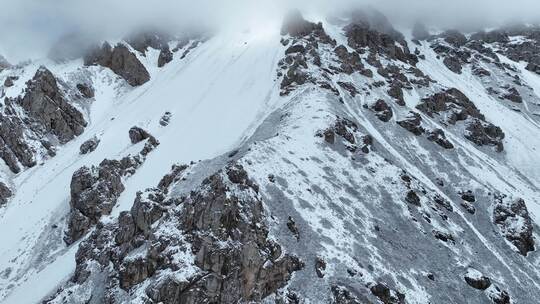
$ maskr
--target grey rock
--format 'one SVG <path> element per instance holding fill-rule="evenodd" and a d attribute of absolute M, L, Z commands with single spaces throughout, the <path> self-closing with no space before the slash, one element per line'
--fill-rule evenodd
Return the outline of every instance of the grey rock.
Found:
<path fill-rule="evenodd" d="M 160 53 L 158 57 L 158 67 L 162 67 L 164 66 L 173 60 L 173 54 L 168 46 L 164 46 L 160 51 Z"/>
<path fill-rule="evenodd" d="M 464 277 L 465 280 L 468 285 L 476 289 L 483 290 L 484 290 L 491 286 L 491 282 L 490 278 L 483 275 L 479 276 L 481 277 L 472 276 L 468 274 L 467 273 Z"/>
<path fill-rule="evenodd" d="M 443 130 L 438 128 L 428 131 L 427 136 L 428 134 L 427 139 L 434 142 L 440 146 L 446 149 L 453 149 L 454 147 L 452 143 L 447 139 L 445 134 Z"/>
<path fill-rule="evenodd" d="M 5 205 L 8 201 L 8 200 L 13 194 L 9 187 L 7 186 L 2 182 L 0 182 L 0 206 L 1 206 Z"/>
<path fill-rule="evenodd" d="M 80 154 L 84 155 L 92 152 L 97 148 L 100 142 L 100 141 L 97 137 L 93 137 L 84 142 L 80 147 Z"/>
<path fill-rule="evenodd" d="M 533 224 L 526 205 L 523 199 L 518 199 L 506 204 L 502 198 L 499 197 L 493 212 L 494 222 L 499 228 L 504 237 L 516 247 L 521 255 L 526 256 L 530 252 L 535 250 L 535 242 L 533 236 Z"/>
<path fill-rule="evenodd" d="M 333 300 L 332 304 L 359 304 L 368 303 L 364 301 L 360 301 L 354 294 L 354 293 L 344 286 L 334 285 L 331 287 L 332 297 L 333 295 Z"/>
<path fill-rule="evenodd" d="M 325 275 L 326 265 L 327 267 L 325 260 L 319 257 L 318 256 L 315 260 L 315 269 L 316 273 L 319 278 L 323 278 Z"/>
<path fill-rule="evenodd" d="M 303 45 L 297 44 L 299 45 L 293 45 L 286 49 L 285 52 L 286 55 L 297 53 L 305 53 L 306 51 L 305 47 Z"/>
<path fill-rule="evenodd" d="M 20 164 L 26 167 L 32 167 L 36 165 L 36 162 L 34 158 L 33 150 L 26 141 L 24 136 L 25 126 L 24 122 L 16 116 L 5 116 L 0 113 L 0 157 L 2 158 L 13 173 L 19 173 L 21 170 Z"/>
<path fill-rule="evenodd" d="M 451 56 L 449 57 L 445 57 L 443 60 L 443 64 L 451 71 L 457 74 L 461 74 L 462 72 L 462 66 L 460 61 L 457 57 Z"/>
<path fill-rule="evenodd" d="M 510 40 L 507 33 L 503 31 L 497 30 L 486 32 L 484 31 L 476 33 L 471 36 L 471 40 L 478 40 L 487 43 L 508 43 Z"/>
<path fill-rule="evenodd" d="M 518 90 L 514 87 L 512 87 L 507 90 L 507 93 L 506 93 L 502 96 L 503 98 L 515 103 L 522 103 L 523 101 L 523 99 L 521 95 Z"/>
<path fill-rule="evenodd" d="M 25 91 L 25 95 L 17 100 L 18 104 L 26 111 L 29 116 L 36 120 L 46 133 L 51 133 L 55 135 L 61 143 L 65 143 L 82 133 L 87 124 L 81 112 L 80 112 L 66 100 L 58 85 L 55 77 L 47 68 L 40 67 L 31 81 L 27 82 L 27 87 Z"/>
<path fill-rule="evenodd" d="M 94 65 L 98 65 L 109 68 L 116 74 L 123 78 L 132 86 L 139 86 L 149 81 L 150 80 L 150 76 L 147 70 L 139 60 L 136 55 L 131 52 L 124 44 L 117 44 L 113 49 L 108 43 L 104 43 L 100 48 L 95 48 L 84 57 L 84 64 L 87 66 Z"/>
<path fill-rule="evenodd" d="M 421 124 L 422 120 L 420 114 L 410 111 L 404 120 L 397 121 L 397 124 L 417 136 L 421 135 L 426 132 L 425 131 Z"/>
<path fill-rule="evenodd" d="M 138 192 L 134 203 L 131 209 L 131 216 L 135 225 L 138 229 L 144 233 L 147 233 L 150 229 L 151 225 L 159 219 L 160 219 L 165 209 L 162 206 L 165 199 L 161 191 L 161 190 L 153 189 L 155 190 L 148 190 L 144 193 L 142 192 Z"/>
<path fill-rule="evenodd" d="M 93 87 L 91 85 L 83 83 L 80 83 L 76 85 L 77 88 L 84 98 L 92 98 L 96 95 L 95 94 Z"/>
<path fill-rule="evenodd" d="M 133 126 L 129 131 L 129 137 L 131 141 L 132 144 L 136 144 L 146 139 L 151 137 L 151 136 L 148 132 L 141 128 L 136 126 Z"/>
<path fill-rule="evenodd" d="M 349 94 L 353 97 L 354 97 L 359 93 L 357 89 L 353 84 L 349 82 L 345 82 L 339 81 L 337 84 L 344 89 L 349 92 Z"/>
<path fill-rule="evenodd" d="M 463 34 L 456 30 L 449 30 L 439 35 L 441 37 L 449 44 L 455 47 L 461 47 L 465 45 L 467 43 L 468 39 Z"/>
<path fill-rule="evenodd" d="M 489 298 L 496 304 L 510 304 L 511 300 L 510 296 L 507 291 L 503 290 L 502 290 L 497 286 L 494 287 L 495 290 L 490 293 L 489 294 Z"/>
<path fill-rule="evenodd" d="M 375 114 L 379 119 L 380 120 L 384 122 L 388 122 L 392 117 L 393 116 L 393 112 L 391 108 L 384 100 L 380 99 L 379 98 L 370 108 L 377 114 Z"/>
<path fill-rule="evenodd" d="M 130 212 L 124 211 L 120 213 L 118 220 L 118 229 L 115 238 L 116 243 L 119 245 L 127 243 L 132 240 L 136 232 L 136 228 L 135 223 L 132 216 Z"/>
<path fill-rule="evenodd" d="M 18 80 L 20 78 L 17 76 L 10 76 L 6 77 L 6 78 L 4 82 L 4 87 L 12 87 L 14 85 L 14 81 Z"/>
<path fill-rule="evenodd" d="M 210 302 L 233 303 L 245 301 L 259 301 L 283 287 L 294 272 L 302 268 L 303 264 L 298 258 L 282 253 L 279 245 L 268 238 L 268 229 L 265 224 L 263 205 L 257 194 L 259 188 L 249 178 L 243 167 L 237 164 L 230 164 L 227 168 L 205 179 L 200 186 L 183 199 L 180 208 L 175 208 L 180 202 L 174 202 L 175 198 L 163 199 L 171 178 L 166 177 L 161 189 L 152 189 L 139 195 L 131 212 L 121 213 L 117 224 L 100 225 L 80 246 L 76 256 L 77 267 L 72 281 L 85 285 L 96 272 L 101 272 L 106 284 L 110 287 L 106 290 L 94 290 L 93 298 L 100 301 L 106 301 L 144 282 L 147 286 L 144 292 L 151 301 L 166 303 L 199 303 Z M 195 266 L 201 270 L 181 282 L 172 276 L 155 277 L 156 270 L 178 271 L 182 265 L 177 265 L 171 255 L 183 249 L 177 246 L 185 246 L 185 242 L 189 242 L 195 257 Z M 156 231 L 168 222 L 181 230 L 175 231 Z M 183 169 L 174 168 L 169 176 L 177 176 Z M 161 225 L 148 225 L 155 221 L 160 221 Z M 154 207 L 163 208 L 156 214 Z"/>
<path fill-rule="evenodd" d="M 466 129 L 465 138 L 480 146 L 488 145 L 491 146 L 495 146 L 495 150 L 498 152 L 502 152 L 504 148 L 502 141 L 504 139 L 505 135 L 501 128 L 492 124 L 481 121 L 478 119 L 474 119 L 467 125 Z"/>
<path fill-rule="evenodd" d="M 403 91 L 401 87 L 398 83 L 392 83 L 390 86 L 390 87 L 387 92 L 389 96 L 394 98 L 394 99 L 398 105 L 405 106 L 404 96 L 403 95 Z"/>
<path fill-rule="evenodd" d="M 164 127 L 169 125 L 172 115 L 172 113 L 167 111 L 163 115 L 160 119 L 159 124 Z"/>
<path fill-rule="evenodd" d="M 380 282 L 379 283 L 373 284 L 370 288 L 370 290 L 374 296 L 376 296 L 382 303 L 387 304 L 405 304 L 405 295 L 395 290 L 389 288 L 387 284 Z"/>

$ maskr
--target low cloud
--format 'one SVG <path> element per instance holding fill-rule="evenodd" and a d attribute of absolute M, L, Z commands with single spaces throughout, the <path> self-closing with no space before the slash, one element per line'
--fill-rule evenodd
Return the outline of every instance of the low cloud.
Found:
<path fill-rule="evenodd" d="M 490 26 L 497 23 L 502 24 L 509 22 L 534 22 L 540 18 L 540 2 L 533 0 L 456 0 L 452 1 L 440 0 L 231 0 L 57 0 L 16 0 L 3 4 L 0 11 L 0 52 L 13 61 L 17 61 L 44 56 L 52 44 L 62 36 L 74 32 L 83 32 L 101 35 L 105 38 L 119 37 L 138 28 L 148 26 L 170 28 L 181 28 L 187 26 L 206 26 L 223 27 L 249 19 L 253 21 L 270 14 L 279 14 L 287 10 L 295 8 L 323 15 L 349 10 L 354 6 L 370 6 L 383 12 L 391 21 L 403 24 L 419 19 L 432 25 L 443 27 L 455 27 L 465 24 Z"/>

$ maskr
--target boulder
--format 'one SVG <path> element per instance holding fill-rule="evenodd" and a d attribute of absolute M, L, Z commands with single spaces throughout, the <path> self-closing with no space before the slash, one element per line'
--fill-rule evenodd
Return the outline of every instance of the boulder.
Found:
<path fill-rule="evenodd" d="M 499 197 L 493 212 L 494 222 L 499 228 L 504 237 L 517 248 L 521 255 L 526 256 L 530 252 L 535 250 L 535 243 L 533 235 L 533 223 L 524 200 L 520 198 L 510 202 L 505 201 Z"/>
<path fill-rule="evenodd" d="M 12 87 L 14 85 L 14 81 L 18 80 L 20 78 L 17 76 L 10 76 L 6 77 L 6 78 L 4 82 L 4 87 L 9 88 L 7 87 Z"/>
<path fill-rule="evenodd" d="M 371 105 L 370 109 L 374 111 L 378 119 L 384 122 L 388 122 L 392 117 L 393 116 L 393 112 L 391 108 L 384 100 L 380 99 L 379 99 L 372 105 Z"/>
<path fill-rule="evenodd" d="M 451 71 L 457 74 L 461 74 L 462 72 L 462 67 L 461 62 L 458 58 L 453 56 L 448 56 L 450 57 L 445 57 L 443 60 L 443 64 Z"/>
<path fill-rule="evenodd" d="M 323 278 L 325 275 L 326 265 L 327 267 L 325 260 L 319 257 L 318 256 L 315 260 L 315 269 L 316 273 L 319 278 Z"/>
<path fill-rule="evenodd" d="M 96 95 L 95 94 L 93 87 L 91 85 L 83 83 L 80 83 L 76 85 L 77 88 L 84 98 L 92 98 Z"/>
<path fill-rule="evenodd" d="M 148 132 L 141 128 L 136 126 L 133 126 L 129 131 L 129 137 L 131 141 L 132 144 L 136 144 L 142 141 L 151 137 L 151 136 Z"/>
<path fill-rule="evenodd" d="M 417 136 L 421 135 L 426 132 L 425 131 L 421 124 L 422 124 L 422 120 L 420 114 L 410 111 L 407 116 L 403 120 L 397 121 L 397 124 Z"/>
<path fill-rule="evenodd" d="M 469 268 L 464 276 L 464 278 L 467 284 L 475 289 L 484 290 L 491 286 L 491 282 L 490 278 L 483 275 L 482 273 L 475 269 L 471 268 Z"/>
<path fill-rule="evenodd" d="M 94 151 L 98 146 L 101 140 L 96 137 L 92 137 L 83 143 L 80 147 L 80 154 L 82 155 L 90 153 Z"/>
<path fill-rule="evenodd" d="M 369 287 L 372 294 L 378 298 L 382 303 L 387 304 L 405 304 L 405 295 L 397 291 L 390 289 L 387 284 L 381 282 L 377 282 L 379 283 L 374 284 Z"/>
<path fill-rule="evenodd" d="M 172 113 L 167 111 L 163 115 L 160 119 L 159 124 L 164 127 L 167 126 L 170 122 L 172 115 Z"/>

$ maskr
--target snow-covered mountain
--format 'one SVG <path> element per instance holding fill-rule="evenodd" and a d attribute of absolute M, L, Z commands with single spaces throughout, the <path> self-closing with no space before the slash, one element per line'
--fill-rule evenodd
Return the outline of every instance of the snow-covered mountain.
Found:
<path fill-rule="evenodd" d="M 283 20 L 247 30 L 175 35 L 146 32 L 118 41 L 103 42 L 82 52 L 65 40 L 51 51 L 50 58 L 16 65 L 0 60 L 0 243 L 0 303 L 537 303 L 540 293 L 540 258 L 536 249 L 540 218 L 540 27 L 514 26 L 486 32 L 430 31 L 419 23 L 410 29 L 396 29 L 383 15 L 367 9 L 336 18 L 306 20 L 298 13 L 291 13 Z"/>

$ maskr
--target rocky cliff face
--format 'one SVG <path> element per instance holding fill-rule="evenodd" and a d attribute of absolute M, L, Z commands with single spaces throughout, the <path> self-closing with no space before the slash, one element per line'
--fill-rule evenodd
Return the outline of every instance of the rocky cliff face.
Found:
<path fill-rule="evenodd" d="M 67 92 L 61 89 L 54 75 L 46 67 L 40 67 L 30 81 L 26 82 L 23 94 L 17 98 L 5 98 L 3 111 L 0 115 L 0 151 L 0 155 L 12 172 L 17 173 L 21 170 L 20 165 L 27 167 L 33 167 L 41 151 L 45 151 L 50 155 L 54 155 L 55 151 L 54 144 L 64 144 L 82 133 L 87 124 L 81 111 L 71 103 L 66 96 Z"/>
<path fill-rule="evenodd" d="M 144 34 L 112 46 L 106 44 L 85 58 L 85 69 L 92 71 L 92 82 L 79 74 L 76 82 L 95 86 L 76 87 L 82 99 L 99 103 L 113 74 L 87 66 L 98 65 L 108 68 L 130 86 L 117 94 L 127 100 L 126 107 L 90 126 L 91 134 L 77 141 L 87 124 L 52 73 L 40 68 L 19 98 L 7 98 L 0 137 L 5 143 L 1 156 L 13 172 L 36 165 L 33 141 L 26 140 L 27 128 L 38 134 L 48 134 L 67 148 L 76 139 L 73 158 L 82 159 L 64 179 L 62 213 L 33 245 L 41 255 L 16 271 L 2 270 L 2 276 L 18 282 L 30 272 L 67 256 L 76 263 L 40 300 L 52 303 L 531 303 L 540 296 L 537 243 L 540 187 L 537 167 L 540 102 L 535 62 L 538 28 L 525 27 L 470 34 L 452 30 L 433 35 L 422 24 L 416 24 L 410 36 L 395 29 L 390 21 L 379 13 L 367 10 L 354 12 L 333 21 L 306 20 L 299 12 L 289 14 L 271 42 L 275 54 L 243 36 L 227 48 L 228 39 L 178 41 L 162 35 Z M 250 112 L 246 104 L 231 121 L 227 119 L 230 106 L 217 116 L 194 117 L 198 107 L 210 111 L 222 103 L 233 103 L 230 92 L 244 96 L 265 76 L 236 83 L 248 71 L 243 70 L 223 84 L 215 76 L 217 71 L 237 70 L 244 53 L 262 47 L 272 65 L 268 84 L 257 90 L 267 106 L 226 146 L 205 154 L 204 139 L 220 141 L 229 136 L 225 130 Z M 149 64 L 193 77 L 203 72 L 190 66 L 201 57 L 198 68 L 207 68 L 209 87 L 197 96 L 192 86 L 182 86 L 182 99 L 162 94 L 170 86 L 146 82 L 161 70 Z M 0 206 L 22 201 L 10 183 L 0 183 Z M 202 152 L 206 160 L 173 165 L 184 151 Z M 221 52 L 232 67 L 214 67 Z M 246 67 L 260 61 L 248 58 Z"/>
<path fill-rule="evenodd" d="M 123 78 L 132 86 L 139 86 L 150 80 L 150 76 L 147 70 L 132 51 L 131 52 L 127 46 L 123 44 L 119 44 L 114 47 L 110 46 L 106 41 L 101 47 L 95 49 L 85 56 L 84 61 L 85 65 L 89 66 L 92 65 L 99 65 L 111 69 L 116 74 Z"/>

